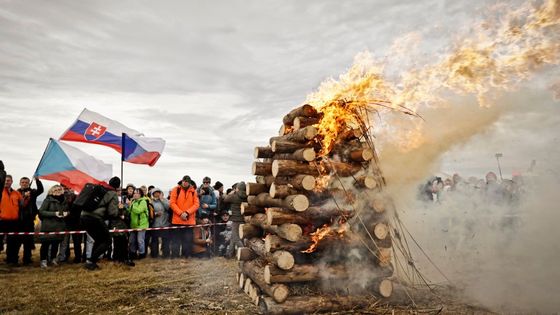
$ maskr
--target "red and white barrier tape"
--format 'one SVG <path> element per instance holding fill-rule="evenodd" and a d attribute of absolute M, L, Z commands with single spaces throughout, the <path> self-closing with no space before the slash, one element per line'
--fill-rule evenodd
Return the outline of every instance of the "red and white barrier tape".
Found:
<path fill-rule="evenodd" d="M 182 229 L 187 228 L 204 227 L 208 226 L 221 225 L 225 225 L 228 223 L 216 223 L 214 224 L 197 225 L 181 226 L 160 227 L 156 228 L 132 229 L 115 229 L 109 230 L 110 233 L 127 232 L 139 231 L 162 230 Z M 84 230 L 82 231 L 70 231 L 48 232 L 0 232 L 0 235 L 7 235 L 11 236 L 18 235 L 58 235 L 79 234 L 83 234 L 87 232 Z"/>

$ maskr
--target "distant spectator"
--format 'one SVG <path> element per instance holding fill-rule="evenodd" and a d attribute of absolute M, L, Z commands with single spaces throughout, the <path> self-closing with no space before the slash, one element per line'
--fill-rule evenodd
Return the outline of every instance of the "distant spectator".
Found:
<path fill-rule="evenodd" d="M 132 260 L 129 251 L 129 232 L 112 232 L 113 246 L 113 253 L 112 258 L 115 262 L 129 266 L 133 267 L 135 264 Z M 120 230 L 129 228 L 127 221 L 130 221 L 130 217 L 128 215 L 128 211 L 125 206 L 122 202 L 123 197 L 119 198 L 118 211 L 118 216 L 114 217 L 109 220 L 109 229 L 118 229 Z"/>
<path fill-rule="evenodd" d="M 154 209 L 155 218 L 152 227 L 156 228 L 169 227 L 171 224 L 170 209 L 168 200 L 164 198 L 162 190 L 158 188 L 152 188 L 152 201 Z M 151 231 L 152 235 L 150 247 L 150 251 L 151 257 L 155 258 L 159 256 L 160 248 L 160 244 L 159 240 L 161 237 L 161 253 L 162 257 L 166 258 L 170 256 L 169 237 L 169 230 L 157 230 Z"/>
<path fill-rule="evenodd" d="M 80 263 L 82 259 L 82 250 L 81 245 L 83 241 L 84 235 L 80 234 L 73 234 L 69 235 L 66 235 L 60 245 L 59 262 L 64 262 L 68 260 L 70 253 L 70 241 L 74 242 L 73 243 L 74 258 L 73 263 Z M 77 231 L 81 230 L 80 221 L 81 209 L 72 205 L 76 197 L 76 195 L 73 190 L 63 185 L 64 190 L 65 202 L 68 206 L 69 212 L 65 219 L 67 230 Z"/>
<path fill-rule="evenodd" d="M 128 212 L 130 216 L 130 229 L 147 229 L 149 226 L 149 207 L 150 201 L 144 194 L 144 190 L 140 189 L 134 189 L 133 198 L 128 209 Z M 129 247 L 131 258 L 137 257 L 140 259 L 146 258 L 146 251 L 145 240 L 146 230 L 142 230 L 140 231 L 134 231 L 130 233 Z"/>
<path fill-rule="evenodd" d="M 214 217 L 214 212 L 217 208 L 217 199 L 214 193 L 214 189 L 210 185 L 212 180 L 208 177 L 204 177 L 202 186 L 197 191 L 200 203 L 197 215 L 200 217 L 205 216 L 210 217 Z"/>
<path fill-rule="evenodd" d="M 16 190 L 12 189 L 13 179 L 11 175 L 5 175 L 5 181 L 2 193 L 2 196 L 0 204 L 0 232 L 18 232 L 20 224 L 19 223 L 19 213 L 20 207 L 24 206 L 24 200 L 21 194 Z M 6 260 L 9 265 L 17 265 L 19 258 L 18 256 L 21 245 L 21 236 L 9 235 L 6 237 L 7 245 Z M 3 242 L 4 236 L 0 234 L 0 245 Z"/>
<path fill-rule="evenodd" d="M 62 186 L 58 185 L 54 185 L 49 191 L 47 196 L 39 210 L 39 216 L 41 220 L 41 232 L 57 232 L 64 231 L 66 227 L 65 218 L 69 214 L 69 209 L 68 205 L 65 201 L 64 190 Z M 40 255 L 41 263 L 40 262 L 41 268 L 47 268 L 47 264 L 50 263 L 56 265 L 56 260 L 59 245 L 65 236 L 61 235 L 43 235 L 40 237 L 41 243 Z"/>
<path fill-rule="evenodd" d="M 245 221 L 240 211 L 241 203 L 245 202 L 247 201 L 246 186 L 245 182 L 240 182 L 235 185 L 235 189 L 229 194 L 224 198 L 224 202 L 230 204 L 231 213 L 230 219 L 233 223 L 232 224 L 232 235 L 230 241 L 230 245 L 227 251 L 226 256 L 230 258 L 233 257 L 234 252 L 237 246 L 242 246 L 242 244 L 239 235 L 239 225 Z"/>
<path fill-rule="evenodd" d="M 33 190 L 30 186 L 30 180 L 27 176 L 20 179 L 20 187 L 18 190 L 23 197 L 24 201 L 19 213 L 20 219 L 20 231 L 27 232 L 34 232 L 34 227 L 35 219 L 38 214 L 37 201 L 37 197 L 45 191 L 42 183 L 38 178 L 34 178 L 37 188 Z M 20 236 L 23 244 L 23 264 L 28 265 L 32 263 L 31 257 L 32 255 L 32 250 L 34 246 L 34 235 Z"/>
<path fill-rule="evenodd" d="M 210 247 L 212 244 L 212 239 L 211 230 L 210 226 L 203 226 L 194 228 L 194 235 L 193 256 L 197 258 L 210 258 Z M 202 215 L 197 224 L 206 225 L 211 223 L 207 215 Z"/>
<path fill-rule="evenodd" d="M 119 202 L 116 190 L 120 185 L 120 179 L 117 177 L 113 177 L 109 182 L 111 189 L 108 190 L 100 202 L 97 209 L 93 211 L 82 211 L 81 216 L 81 225 L 91 237 L 94 241 L 94 243 L 91 255 L 91 259 L 86 260 L 85 268 L 91 270 L 98 269 L 97 261 L 101 255 L 107 251 L 111 242 L 111 236 L 108 227 L 105 223 L 105 219 L 113 219 L 118 218 L 119 212 Z"/>
<path fill-rule="evenodd" d="M 199 207 L 199 202 L 197 194 L 193 184 L 195 184 L 188 175 L 185 175 L 175 188 L 171 190 L 170 197 L 170 207 L 173 211 L 172 224 L 178 226 L 190 226 L 196 224 L 196 213 Z M 172 257 L 179 257 L 180 254 L 184 257 L 188 257 L 192 255 L 193 237 L 193 232 L 191 228 L 185 228 L 174 231 L 174 237 L 172 241 Z"/>
<path fill-rule="evenodd" d="M 216 222 L 223 225 L 217 225 L 215 229 L 215 238 L 216 242 L 217 252 L 219 256 L 225 256 L 227 247 L 231 238 L 231 223 L 229 220 L 229 214 L 227 211 L 223 211 L 220 216 L 220 220 Z M 229 225 L 229 231 L 228 228 L 228 223 Z"/>

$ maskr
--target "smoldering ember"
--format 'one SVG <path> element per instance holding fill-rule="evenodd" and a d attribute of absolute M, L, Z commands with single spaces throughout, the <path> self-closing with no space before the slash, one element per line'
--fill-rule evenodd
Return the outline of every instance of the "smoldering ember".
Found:
<path fill-rule="evenodd" d="M 242 1 L 196 2 L 171 0 L 157 3 L 38 1 L 3 1 L 0 10 L 0 144 L 0 184 L 0 314 L 142 314 L 146 313 L 223 314 L 557 314 L 560 310 L 558 295 L 560 247 L 559 240 L 560 168 L 560 0 L 420 2 L 386 1 Z"/>

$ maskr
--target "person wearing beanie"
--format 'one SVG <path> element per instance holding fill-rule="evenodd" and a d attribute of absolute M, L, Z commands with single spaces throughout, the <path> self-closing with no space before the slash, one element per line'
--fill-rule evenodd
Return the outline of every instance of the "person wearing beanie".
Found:
<path fill-rule="evenodd" d="M 171 223 L 176 226 L 191 226 L 196 224 L 196 213 L 199 207 L 199 201 L 197 193 L 194 187 L 192 179 L 186 174 L 179 183 L 179 185 L 173 188 L 170 193 L 170 200 L 169 204 L 173 213 L 172 216 Z M 172 257 L 180 257 L 178 256 L 188 257 L 192 255 L 193 237 L 193 228 L 184 228 L 173 231 L 174 235 L 172 242 L 171 251 Z"/>
<path fill-rule="evenodd" d="M 119 218 L 119 202 L 116 190 L 120 185 L 120 179 L 117 177 L 113 177 L 109 182 L 109 187 L 96 209 L 92 211 L 82 211 L 81 216 L 81 224 L 88 234 L 93 238 L 94 242 L 91 258 L 86 261 L 85 268 L 91 270 L 98 269 L 97 261 L 101 255 L 107 251 L 111 243 L 111 236 L 109 232 L 109 227 L 105 224 L 105 220 L 113 220 Z"/>
<path fill-rule="evenodd" d="M 226 257 L 231 258 L 236 250 L 236 247 L 240 247 L 243 246 L 240 239 L 239 234 L 239 225 L 244 222 L 243 216 L 240 210 L 242 203 L 247 201 L 246 186 L 245 182 L 240 182 L 235 185 L 235 189 L 228 194 L 224 199 L 224 203 L 230 204 L 231 214 L 230 221 L 232 221 L 232 234 L 229 247 L 227 248 Z"/>

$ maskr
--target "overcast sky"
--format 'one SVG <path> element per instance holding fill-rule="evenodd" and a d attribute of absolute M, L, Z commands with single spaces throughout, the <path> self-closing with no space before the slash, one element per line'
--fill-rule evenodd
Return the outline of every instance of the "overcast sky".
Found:
<path fill-rule="evenodd" d="M 492 1 L 274 1 L 0 1 L 0 130 L 1 158 L 15 178 L 33 175 L 49 137 L 58 138 L 72 123 L 84 107 L 116 120 L 149 136 L 164 138 L 167 142 L 164 154 L 155 167 L 125 164 L 125 183 L 152 184 L 168 189 L 184 174 L 189 174 L 199 183 L 205 174 L 229 186 L 238 180 L 250 180 L 254 146 L 267 143 L 268 138 L 276 134 L 284 114 L 297 105 L 327 77 L 338 75 L 351 65 L 353 57 L 361 51 L 370 50 L 375 56 L 384 57 L 394 40 L 410 32 L 418 32 L 434 47 L 441 47 L 450 41 L 462 25 L 469 25 Z M 489 133 L 476 139 L 470 147 L 459 148 L 447 156 L 443 171 L 452 172 L 459 168 L 476 174 L 496 165 L 492 155 L 498 150 L 503 151 L 506 171 L 527 167 L 532 157 L 518 152 L 538 151 L 558 141 L 558 108 L 547 91 L 537 89 L 532 92 L 536 99 L 548 104 L 542 109 L 536 106 L 531 115 L 520 110 L 507 116 Z M 87 152 L 114 165 L 113 172 L 119 174 L 119 155 L 110 148 L 71 143 Z M 533 128 L 543 118 L 549 118 L 542 129 Z M 537 136 L 541 139 L 536 145 L 531 139 Z"/>

